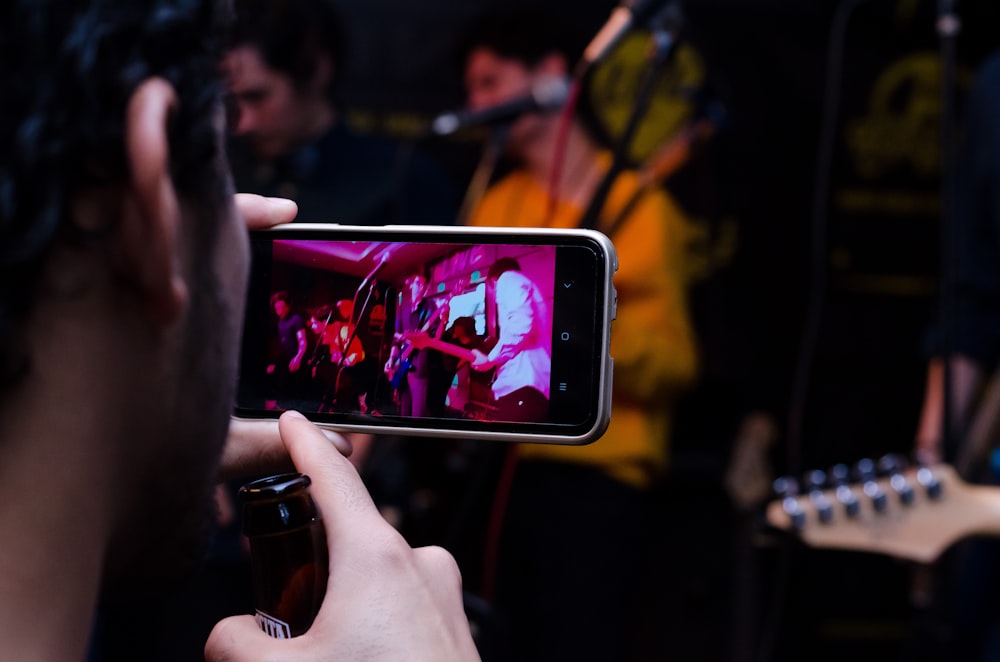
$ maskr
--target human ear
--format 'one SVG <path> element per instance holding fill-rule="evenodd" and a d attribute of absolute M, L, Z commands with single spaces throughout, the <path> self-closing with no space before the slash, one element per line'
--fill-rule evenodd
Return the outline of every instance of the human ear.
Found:
<path fill-rule="evenodd" d="M 125 118 L 125 147 L 130 176 L 121 222 L 116 237 L 116 246 L 128 275 L 139 291 L 145 316 L 153 325 L 166 326 L 175 321 L 185 307 L 188 299 L 188 288 L 183 276 L 180 248 L 180 205 L 171 175 L 168 130 L 170 116 L 178 104 L 176 92 L 170 83 L 160 78 L 151 78 L 140 84 L 133 93 L 128 103 Z"/>

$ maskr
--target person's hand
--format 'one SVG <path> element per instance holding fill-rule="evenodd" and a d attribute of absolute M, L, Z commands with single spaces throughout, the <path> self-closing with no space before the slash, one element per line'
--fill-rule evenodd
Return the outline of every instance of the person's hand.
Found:
<path fill-rule="evenodd" d="M 416 349 L 421 349 L 427 347 L 431 339 L 425 331 L 415 331 L 406 336 L 410 346 Z"/>
<path fill-rule="evenodd" d="M 751 411 L 744 415 L 736 435 L 724 475 L 724 486 L 732 502 L 741 511 L 749 514 L 771 497 L 775 472 L 770 459 L 770 452 L 777 443 L 779 431 L 778 424 L 771 413 L 764 411 Z"/>
<path fill-rule="evenodd" d="M 914 459 L 918 464 L 928 466 L 935 466 L 943 461 L 942 452 L 942 445 L 939 438 L 926 438 L 922 437 L 917 439 L 914 449 L 913 454 Z"/>
<path fill-rule="evenodd" d="M 281 442 L 276 421 L 244 421 L 232 420 L 219 469 L 220 480 L 246 477 L 263 473 L 274 473 L 292 468 L 291 462 L 286 449 Z M 293 221 L 297 213 L 297 205 L 291 200 L 267 197 L 254 194 L 238 193 L 234 196 L 234 204 L 249 230 L 262 229 Z M 349 455 L 351 451 L 350 443 L 339 435 L 328 433 L 331 441 L 344 453 Z M 276 371 L 276 365 L 267 365 L 266 373 L 270 375 Z"/>
<path fill-rule="evenodd" d="M 219 472 L 219 480 L 223 481 L 284 472 L 294 469 L 288 450 L 281 440 L 278 421 L 274 420 L 261 420 L 231 419 L 227 440 L 222 454 Z M 329 444 L 346 457 L 353 453 L 353 444 L 348 435 L 343 435 L 327 430 L 321 430 L 320 434 L 325 436 Z"/>
<path fill-rule="evenodd" d="M 474 358 L 470 365 L 471 368 L 478 371 L 484 371 L 489 369 L 492 365 L 486 354 L 479 350 L 474 348 L 470 350 L 472 353 Z"/>
<path fill-rule="evenodd" d="M 250 230 L 266 228 L 290 222 L 294 219 L 297 213 L 297 205 L 293 201 L 282 198 L 271 198 L 253 194 L 239 193 L 234 196 L 236 207 Z"/>
<path fill-rule="evenodd" d="M 230 617 L 216 624 L 204 648 L 207 662 L 234 662 L 267 659 L 322 661 L 329 660 L 402 660 L 455 661 L 479 659 L 462 603 L 460 572 L 452 556 L 441 547 L 412 548 L 379 514 L 354 466 L 328 443 L 322 432 L 296 412 L 286 412 L 279 421 L 280 432 L 297 469 L 312 478 L 312 494 L 323 514 L 331 560 L 326 596 L 312 626 L 304 635 L 284 640 L 274 639 L 262 632 L 251 615 Z"/>

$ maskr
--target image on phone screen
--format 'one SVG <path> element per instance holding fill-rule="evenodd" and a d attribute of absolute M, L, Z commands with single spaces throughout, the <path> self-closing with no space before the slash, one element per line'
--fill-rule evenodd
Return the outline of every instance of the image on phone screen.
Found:
<path fill-rule="evenodd" d="M 237 411 L 262 417 L 293 408 L 320 422 L 423 429 L 520 431 L 571 434 L 592 424 L 599 415 L 599 363 L 604 315 L 595 313 L 601 281 L 603 255 L 592 247 L 529 241 L 456 242 L 430 236 L 420 241 L 394 241 L 392 237 L 349 239 L 255 236 L 252 242 L 253 262 Z"/>

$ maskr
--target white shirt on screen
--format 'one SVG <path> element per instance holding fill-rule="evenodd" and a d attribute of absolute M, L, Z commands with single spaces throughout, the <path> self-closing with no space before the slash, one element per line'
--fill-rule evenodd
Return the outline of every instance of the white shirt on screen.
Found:
<path fill-rule="evenodd" d="M 546 398 L 550 398 L 551 356 L 551 323 L 547 306 L 539 289 L 528 277 L 518 271 L 506 271 L 497 279 L 495 291 L 499 329 L 499 340 L 488 356 L 489 360 L 498 365 L 493 384 L 494 397 L 500 398 L 524 387 L 531 387 L 541 392 Z"/>

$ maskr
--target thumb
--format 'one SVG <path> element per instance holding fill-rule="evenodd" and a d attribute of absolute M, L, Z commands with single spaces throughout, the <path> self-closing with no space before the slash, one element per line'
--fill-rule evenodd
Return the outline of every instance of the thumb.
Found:
<path fill-rule="evenodd" d="M 226 618 L 216 624 L 209 636 L 204 649 L 206 662 L 238 662 L 261 659 L 265 652 L 271 648 L 276 641 L 261 630 L 253 616 L 247 615 L 240 615 Z"/>

